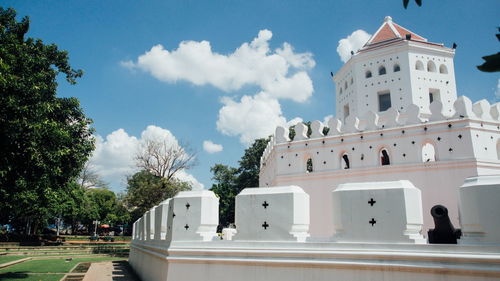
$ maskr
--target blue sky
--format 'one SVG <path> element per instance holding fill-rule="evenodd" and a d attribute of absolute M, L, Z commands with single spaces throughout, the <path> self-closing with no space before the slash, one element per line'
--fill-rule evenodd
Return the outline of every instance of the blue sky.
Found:
<path fill-rule="evenodd" d="M 123 191 L 125 187 L 124 174 L 132 172 L 131 154 L 145 135 L 161 135 L 188 145 L 197 152 L 198 165 L 183 175 L 187 179 L 194 178 L 206 188 L 211 187 L 210 167 L 217 163 L 236 165 L 249 139 L 264 134 L 277 123 L 285 123 L 297 117 L 307 120 L 321 120 L 334 113 L 334 86 L 328 73 L 338 71 L 343 64 L 337 52 L 339 41 L 359 29 L 373 34 L 382 23 L 385 16 L 391 15 L 394 22 L 432 41 L 451 46 L 454 41 L 458 44 L 455 60 L 455 67 L 458 95 L 466 95 L 474 101 L 484 98 L 495 102 L 500 75 L 480 72 L 474 67 L 482 62 L 480 57 L 498 52 L 499 44 L 495 37 L 500 7 L 499 0 L 465 1 L 426 1 L 418 8 L 412 0 L 406 11 L 401 1 L 146 1 L 2 1 L 2 7 L 14 7 L 20 16 L 28 15 L 31 19 L 30 36 L 41 38 L 47 43 L 55 43 L 62 49 L 69 51 L 71 66 L 85 70 L 85 75 L 73 86 L 61 82 L 58 95 L 78 97 L 86 114 L 93 119 L 100 148 L 94 160 L 97 172 L 101 173 L 115 191 Z M 208 140 L 223 147 L 221 152 L 208 153 L 203 147 L 203 142 Z M 138 58 L 159 44 L 156 57 L 149 53 L 141 63 Z M 189 56 L 190 52 L 207 55 L 196 60 Z M 233 53 L 245 43 L 249 52 Z M 202 52 L 207 45 L 211 46 L 210 53 Z M 183 50 L 179 44 L 184 41 L 188 42 Z M 286 49 L 283 45 L 286 41 L 292 49 Z"/>

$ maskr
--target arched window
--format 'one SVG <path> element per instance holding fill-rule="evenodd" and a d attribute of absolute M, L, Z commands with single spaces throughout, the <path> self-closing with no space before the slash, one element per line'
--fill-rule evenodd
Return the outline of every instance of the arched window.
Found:
<path fill-rule="evenodd" d="M 379 155 L 380 159 L 380 163 L 382 166 L 386 165 L 390 165 L 390 158 L 388 152 L 384 147 L 382 150 L 381 148 Z"/>
<path fill-rule="evenodd" d="M 343 90 L 341 86 L 339 89 L 339 93 L 342 94 Z"/>
<path fill-rule="evenodd" d="M 380 66 L 378 72 L 379 75 L 385 75 L 386 73 L 386 68 L 384 66 Z"/>
<path fill-rule="evenodd" d="M 309 158 L 306 163 L 306 173 L 310 173 L 313 172 L 313 162 L 311 158 Z"/>
<path fill-rule="evenodd" d="M 434 145 L 430 143 L 427 143 L 423 145 L 422 150 L 422 161 L 425 162 L 432 162 L 436 161 L 436 157 Z"/>
<path fill-rule="evenodd" d="M 344 169 L 348 169 L 350 168 L 350 164 L 349 157 L 347 153 L 344 153 L 341 158 L 341 168 Z"/>
<path fill-rule="evenodd" d="M 423 63 L 419 60 L 417 60 L 415 65 L 415 69 L 418 70 L 424 70 L 424 68 Z"/>
<path fill-rule="evenodd" d="M 397 64 L 395 64 L 393 68 L 394 73 L 395 72 L 399 72 L 400 70 L 400 66 Z"/>
<path fill-rule="evenodd" d="M 366 71 L 365 76 L 367 78 L 371 78 L 372 76 L 372 75 L 371 71 L 367 70 L 369 71 Z"/>
<path fill-rule="evenodd" d="M 427 66 L 427 71 L 430 72 L 436 72 L 436 66 L 433 61 L 428 61 Z"/>
<path fill-rule="evenodd" d="M 350 79 L 350 83 L 352 86 L 353 82 L 353 78 Z"/>
<path fill-rule="evenodd" d="M 348 84 L 346 80 L 344 84 L 344 89 L 347 89 L 348 88 Z"/>
<path fill-rule="evenodd" d="M 441 64 L 439 68 L 439 72 L 442 74 L 446 74 L 448 73 L 447 68 L 444 64 Z"/>

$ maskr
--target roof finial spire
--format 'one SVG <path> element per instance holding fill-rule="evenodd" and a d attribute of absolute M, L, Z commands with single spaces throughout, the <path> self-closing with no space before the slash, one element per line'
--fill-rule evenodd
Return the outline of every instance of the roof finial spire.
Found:
<path fill-rule="evenodd" d="M 387 16 L 384 18 L 384 22 L 392 22 L 392 17 L 391 16 Z"/>

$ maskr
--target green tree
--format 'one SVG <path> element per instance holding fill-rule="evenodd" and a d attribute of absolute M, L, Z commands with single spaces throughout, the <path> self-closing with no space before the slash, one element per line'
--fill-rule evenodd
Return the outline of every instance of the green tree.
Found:
<path fill-rule="evenodd" d="M 133 209 L 132 220 L 133 220 L 141 216 L 152 207 L 167 199 L 175 196 L 178 192 L 182 191 L 191 190 L 191 186 L 187 183 L 173 179 L 168 180 L 167 178 L 157 176 L 147 171 L 142 170 L 127 178 L 127 191 L 126 200 L 130 209 Z"/>
<path fill-rule="evenodd" d="M 110 223 L 106 219 L 109 215 L 113 213 L 116 207 L 117 202 L 115 192 L 105 189 L 94 188 L 87 191 L 89 198 L 94 202 L 97 207 L 97 219 L 103 223 Z"/>
<path fill-rule="evenodd" d="M 219 232 L 223 226 L 225 227 L 234 222 L 235 210 L 235 198 L 237 194 L 241 191 L 241 189 L 237 182 L 238 178 L 238 169 L 224 165 L 220 164 L 216 164 L 210 169 L 214 176 L 212 178 L 216 183 L 209 189 L 219 196 Z"/>
<path fill-rule="evenodd" d="M 82 71 L 72 69 L 68 62 L 68 52 L 59 50 L 55 44 L 46 45 L 40 39 L 24 38 L 29 28 L 29 19 L 25 16 L 20 22 L 16 22 L 16 12 L 12 9 L 0 9 L 0 145 L 1 149 L 0 166 L 0 223 L 12 223 L 20 231 L 28 234 L 37 232 L 57 208 L 55 199 L 61 191 L 67 188 L 69 183 L 75 180 L 94 147 L 92 135 L 91 122 L 83 113 L 76 98 L 56 98 L 56 77 L 62 73 L 70 84 L 75 84 L 75 79 L 82 75 Z"/>
<path fill-rule="evenodd" d="M 260 158 L 270 139 L 262 139 L 264 138 L 255 140 L 253 144 L 245 150 L 244 154 L 239 162 L 239 167 L 235 168 L 221 164 L 217 164 L 212 167 L 211 171 L 214 175 L 212 178 L 216 183 L 212 185 L 210 190 L 217 194 L 219 198 L 219 230 L 222 228 L 234 223 L 235 201 L 236 195 L 243 189 L 249 187 L 259 187 Z"/>

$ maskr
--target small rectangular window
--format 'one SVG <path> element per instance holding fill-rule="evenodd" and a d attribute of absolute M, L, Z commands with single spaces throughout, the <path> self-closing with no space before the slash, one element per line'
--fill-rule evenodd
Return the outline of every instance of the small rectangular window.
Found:
<path fill-rule="evenodd" d="M 390 92 L 382 92 L 378 94 L 379 110 L 379 112 L 381 112 L 385 111 L 391 107 L 391 101 Z"/>
<path fill-rule="evenodd" d="M 440 93 L 439 89 L 429 89 L 429 104 L 433 102 L 435 100 L 441 101 L 440 100 Z"/>
<path fill-rule="evenodd" d="M 346 106 L 345 104 L 343 108 L 344 114 L 344 121 L 347 117 L 348 115 L 349 117 L 350 111 L 349 106 L 347 103 Z"/>

